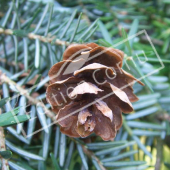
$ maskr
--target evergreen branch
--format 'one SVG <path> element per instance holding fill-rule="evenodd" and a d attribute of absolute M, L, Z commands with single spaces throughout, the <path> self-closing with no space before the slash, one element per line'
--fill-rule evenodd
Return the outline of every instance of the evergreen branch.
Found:
<path fill-rule="evenodd" d="M 44 110 L 44 111 L 48 117 L 52 119 L 54 121 L 56 121 L 54 114 L 49 110 L 48 110 L 44 104 L 38 100 L 30 96 L 27 90 L 23 89 L 22 87 L 18 85 L 8 77 L 4 74 L 2 74 L 0 78 L 1 81 L 6 83 L 10 85 L 12 85 L 10 84 L 14 85 L 21 95 L 24 95 L 29 101 L 35 105 L 41 106 Z M 99 159 L 95 156 L 93 152 L 89 151 L 88 149 L 83 146 L 82 147 L 84 151 L 90 158 L 95 159 L 98 163 L 101 169 L 102 170 L 106 170 Z M 4 170 L 6 170 L 5 168 Z"/>
<path fill-rule="evenodd" d="M 47 120 L 45 115 L 41 116 L 40 113 L 45 113 L 45 107 L 51 114 L 47 113 L 47 118 L 51 115 L 54 121 L 55 116 L 52 112 L 51 108 L 45 103 L 43 109 L 40 104 L 41 100 L 45 100 L 45 91 L 39 88 L 46 88 L 46 84 L 49 79 L 47 74 L 51 66 L 61 60 L 62 55 L 66 47 L 70 44 L 77 42 L 83 43 L 90 42 L 96 42 L 104 46 L 110 46 L 122 40 L 121 27 L 130 32 L 125 37 L 135 34 L 138 30 L 143 29 L 148 32 L 151 40 L 160 56 L 162 61 L 167 67 L 159 72 L 148 77 L 146 83 L 150 89 L 154 89 L 154 94 L 147 94 L 148 90 L 135 85 L 135 93 L 140 94 L 139 101 L 133 104 L 135 114 L 123 116 L 123 125 L 116 137 L 115 142 L 102 142 L 101 139 L 92 138 L 92 143 L 88 145 L 88 141 L 70 137 L 66 137 L 60 130 L 58 125 L 56 130 L 55 143 L 54 147 L 49 147 L 53 142 L 53 136 L 50 140 L 51 126 L 49 129 L 50 133 L 45 133 L 48 131 L 43 131 L 36 138 L 29 137 L 27 141 L 20 133 L 19 123 L 16 128 L 6 127 L 11 135 L 7 138 L 17 138 L 16 144 L 12 147 L 14 153 L 16 152 L 18 159 L 12 158 L 12 162 L 8 160 L 7 169 L 68 169 L 73 170 L 77 168 L 105 170 L 108 169 L 145 169 L 152 168 L 158 170 L 162 168 L 170 167 L 170 164 L 164 162 L 163 157 L 168 152 L 161 149 L 169 142 L 164 138 L 170 133 L 169 96 L 169 91 L 168 62 L 169 46 L 170 42 L 169 38 L 170 34 L 169 29 L 170 21 L 168 17 L 168 0 L 163 1 L 163 13 L 159 4 L 150 0 L 145 3 L 132 2 L 128 2 L 124 4 L 124 0 L 107 2 L 97 1 L 87 1 L 81 0 L 73 2 L 71 1 L 59 1 L 53 4 L 32 2 L 27 3 L 27 0 L 3 2 L 1 6 L 3 12 L 0 12 L 0 33 L 2 45 L 0 46 L 3 57 L 0 60 L 2 72 L 0 70 L 0 95 L 3 94 L 4 99 L 0 100 L 0 104 L 3 113 L 8 108 L 7 103 L 2 102 L 10 99 L 10 105 L 16 109 L 20 106 L 25 106 L 27 103 L 33 105 L 26 110 L 29 110 L 31 119 L 24 126 L 27 134 L 31 134 L 38 126 L 40 121 L 42 127 L 46 127 L 51 121 L 49 117 Z M 147 37 L 142 35 L 134 40 L 129 40 L 131 50 L 135 53 L 139 54 L 139 62 L 136 57 L 137 68 L 133 62 L 132 66 L 129 59 L 125 58 L 133 74 L 142 76 L 157 68 L 160 62 L 154 54 L 148 43 Z M 5 160 L 10 158 L 5 156 L 11 151 L 7 150 L 1 154 L 1 140 L 5 140 L 4 131 L 0 127 L 0 167 L 4 170 L 1 158 Z M 28 148 L 44 157 L 44 160 L 37 161 L 32 163 L 32 159 L 26 157 Z M 156 160 L 155 166 L 152 161 L 147 159 L 147 165 L 139 165 L 139 160 L 143 160 L 146 154 Z M 147 150 L 147 146 L 149 146 L 157 151 L 157 155 L 151 153 Z M 126 52 L 127 43 L 117 47 Z M 133 145 L 139 149 L 139 155 L 134 155 Z M 21 147 L 22 155 L 18 154 L 16 145 L 22 146 Z M 51 159 L 48 158 L 48 152 L 52 152 L 52 160 L 54 167 L 51 164 Z M 78 152 L 74 149 L 74 143 L 77 144 Z M 73 13 L 73 9 L 78 9 L 77 14 Z M 100 18 L 101 22 L 96 22 L 96 18 Z M 127 143 L 122 140 L 134 140 Z M 22 96 L 15 99 L 15 94 Z M 19 114 L 24 113 L 21 107 Z M 148 61 L 143 55 L 142 51 L 145 53 Z M 75 141 L 68 146 L 71 140 Z M 97 30 L 93 37 L 90 36 Z M 41 76 L 46 78 L 41 80 Z M 156 123 L 161 121 L 161 125 Z M 93 24 L 94 21 L 99 25 Z M 54 10 L 52 9 L 52 5 L 54 5 Z M 82 16 L 78 14 L 83 12 Z M 140 155 L 142 150 L 144 154 Z M 54 123 L 56 126 L 56 118 Z"/>
<path fill-rule="evenodd" d="M 55 121 L 55 116 L 53 112 L 52 112 L 48 109 L 47 108 L 44 104 L 45 103 L 43 103 L 31 96 L 30 96 L 28 91 L 21 87 L 22 86 L 17 85 L 17 83 L 13 81 L 8 77 L 4 74 L 2 74 L 0 78 L 1 82 L 7 83 L 7 84 L 15 86 L 17 90 L 18 90 L 20 94 L 25 96 L 29 101 L 35 105 L 39 106 L 43 108 L 45 114 L 54 121 Z"/>
<path fill-rule="evenodd" d="M 5 138 L 4 131 L 3 127 L 0 127 L 0 151 L 5 151 L 6 149 L 5 142 Z M 9 170 L 8 160 L 3 158 L 3 157 L 0 156 L 1 161 L 2 165 L 1 169 L 2 167 L 2 170 Z M 0 110 L 0 115 L 1 113 L 1 108 Z"/>
<path fill-rule="evenodd" d="M 63 41 L 59 39 L 54 39 L 56 38 L 55 36 L 51 37 L 47 36 L 43 36 L 32 33 L 29 33 L 25 36 L 30 39 L 35 39 L 33 40 L 38 39 L 39 39 L 39 41 L 47 43 L 49 43 L 53 42 L 53 44 L 60 45 L 64 45 L 68 46 L 70 43 L 66 41 Z M 8 29 L 0 28 L 0 34 L 10 35 L 14 35 L 14 31 L 10 29 Z"/>
<path fill-rule="evenodd" d="M 101 169 L 102 170 L 106 170 L 106 169 L 102 164 L 100 160 L 95 156 L 93 152 L 89 151 L 86 147 L 82 145 L 83 150 L 86 155 L 92 159 L 95 159 L 97 162 Z"/>

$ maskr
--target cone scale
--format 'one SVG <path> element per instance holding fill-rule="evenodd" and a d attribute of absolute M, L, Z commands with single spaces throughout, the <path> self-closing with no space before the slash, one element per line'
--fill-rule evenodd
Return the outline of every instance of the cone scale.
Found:
<path fill-rule="evenodd" d="M 122 125 L 122 113 L 129 113 L 133 111 L 132 102 L 139 100 L 134 93 L 132 87 L 135 82 L 137 82 L 143 85 L 143 83 L 139 81 L 133 76 L 122 69 L 123 59 L 124 53 L 117 49 L 103 47 L 93 43 L 88 44 L 74 44 L 69 46 L 65 51 L 63 55 L 63 61 L 55 64 L 49 71 L 50 83 L 46 92 L 47 101 L 51 104 L 53 112 L 56 113 L 56 118 L 60 127 L 61 132 L 71 137 L 80 137 L 84 138 L 94 133 L 106 141 L 114 139 L 118 130 L 119 130 Z"/>

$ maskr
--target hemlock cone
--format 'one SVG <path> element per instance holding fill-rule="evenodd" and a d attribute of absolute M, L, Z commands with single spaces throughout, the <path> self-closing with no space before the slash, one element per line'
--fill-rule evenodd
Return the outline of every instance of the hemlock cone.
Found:
<path fill-rule="evenodd" d="M 132 86 L 136 81 L 142 85 L 144 85 L 130 74 L 123 70 L 122 67 L 124 53 L 117 49 L 103 47 L 93 43 L 87 44 L 74 44 L 69 46 L 65 51 L 63 55 L 63 61 L 55 64 L 49 71 L 50 83 L 47 89 L 47 100 L 52 106 L 53 112 L 57 114 L 57 120 L 61 127 L 60 129 L 62 133 L 72 137 L 86 137 L 93 133 L 100 136 L 104 140 L 112 140 L 115 138 L 117 131 L 122 125 L 122 112 L 127 113 L 132 112 L 133 110 L 131 103 L 137 101 L 138 99 L 133 92 Z"/>

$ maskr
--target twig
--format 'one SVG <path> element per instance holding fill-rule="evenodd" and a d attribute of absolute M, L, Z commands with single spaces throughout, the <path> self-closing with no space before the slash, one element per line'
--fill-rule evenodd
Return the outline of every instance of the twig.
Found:
<path fill-rule="evenodd" d="M 101 169 L 102 170 L 106 170 L 106 169 L 102 164 L 100 160 L 95 156 L 93 152 L 89 151 L 86 147 L 82 145 L 83 150 L 87 156 L 91 158 L 96 160 Z"/>
<path fill-rule="evenodd" d="M 35 105 L 40 106 L 43 108 L 45 114 L 54 121 L 56 121 L 56 119 L 54 113 L 52 112 L 48 109 L 46 107 L 43 102 L 40 101 L 30 96 L 28 91 L 22 88 L 22 87 L 18 85 L 8 77 L 4 74 L 3 73 L 0 77 L 0 80 L 3 82 L 7 83 L 7 84 L 15 86 L 17 90 L 18 90 L 20 94 L 25 96 L 31 103 Z"/>
<path fill-rule="evenodd" d="M 3 127 L 0 127 L 0 151 L 5 151 L 6 150 L 5 141 L 5 137 Z M 3 158 L 3 157 L 0 156 L 0 158 L 2 163 L 1 167 L 2 165 L 1 170 L 9 170 L 8 160 Z M 1 108 L 0 110 L 0 115 L 1 113 Z"/>
<path fill-rule="evenodd" d="M 162 158 L 163 154 L 162 156 L 163 145 L 163 141 L 159 138 L 157 138 L 157 147 L 156 145 L 157 151 L 156 162 L 155 166 L 155 170 L 161 170 Z"/>
<path fill-rule="evenodd" d="M 70 139 L 74 142 L 81 145 L 83 150 L 86 155 L 92 159 L 95 159 L 100 167 L 101 169 L 102 170 L 106 170 L 101 161 L 97 158 L 93 152 L 88 150 L 86 147 L 84 142 L 77 140 L 75 140 L 75 139 L 71 137 Z"/>
<path fill-rule="evenodd" d="M 7 64 L 12 66 L 16 66 L 16 63 L 17 62 L 12 61 L 12 62 L 7 61 L 5 58 L 0 58 L 0 62 L 7 63 Z M 24 64 L 22 63 L 18 63 L 17 65 L 18 65 L 20 69 L 24 69 Z"/>
<path fill-rule="evenodd" d="M 39 35 L 32 33 L 28 33 L 27 36 L 27 38 L 32 39 L 38 39 L 43 42 L 47 43 L 51 43 L 54 39 L 55 41 L 54 43 L 54 44 L 59 45 L 64 45 L 68 46 L 70 43 L 66 41 L 64 41 L 57 39 L 55 40 L 56 36 L 55 38 L 55 36 L 51 37 L 47 36 L 47 37 Z M 13 30 L 9 29 L 6 29 L 0 28 L 0 34 L 11 35 L 13 35 Z"/>
<path fill-rule="evenodd" d="M 163 41 L 157 39 L 151 38 L 151 40 L 153 43 L 153 44 L 162 46 L 164 43 Z M 142 36 L 141 39 L 141 40 L 145 42 L 149 42 L 147 37 L 146 36 Z"/>
<path fill-rule="evenodd" d="M 55 115 L 49 110 L 48 110 L 44 104 L 38 100 L 30 96 L 27 90 L 23 89 L 22 87 L 18 85 L 4 74 L 3 73 L 0 77 L 0 79 L 1 81 L 6 83 L 10 85 L 14 85 L 21 95 L 23 95 L 32 103 L 36 105 L 41 106 L 44 110 L 47 116 L 53 120 L 54 121 L 56 121 Z M 90 157 L 96 160 L 101 168 L 102 170 L 106 170 L 100 161 L 93 153 L 93 152 L 90 151 L 83 146 L 82 146 L 85 153 Z"/>
<path fill-rule="evenodd" d="M 158 119 L 162 120 L 166 120 L 170 122 L 170 115 L 167 113 L 163 113 L 165 114 L 158 115 Z"/>

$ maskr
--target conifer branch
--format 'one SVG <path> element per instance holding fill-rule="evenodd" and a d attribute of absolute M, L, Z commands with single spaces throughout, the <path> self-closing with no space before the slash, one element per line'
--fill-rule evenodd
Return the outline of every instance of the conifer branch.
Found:
<path fill-rule="evenodd" d="M 0 151 L 6 151 L 5 140 L 4 130 L 3 127 L 0 127 Z M 2 166 L 1 164 L 2 167 L 0 168 L 3 170 L 9 170 L 8 160 L 3 158 L 3 157 L 0 156 Z M 0 115 L 1 113 L 1 108 L 0 110 Z"/>
<path fill-rule="evenodd" d="M 93 159 L 95 159 L 99 166 L 100 166 L 101 170 L 106 170 L 106 169 L 102 164 L 100 160 L 95 156 L 93 152 L 89 151 L 88 149 L 83 146 L 82 146 L 84 153 L 86 153 L 87 156 Z"/>
<path fill-rule="evenodd" d="M 54 112 L 52 112 L 48 109 L 46 107 L 43 103 L 38 100 L 34 98 L 29 95 L 28 91 L 18 85 L 8 77 L 4 74 L 2 74 L 0 78 L 1 81 L 6 83 L 10 85 L 11 84 L 15 86 L 21 95 L 24 95 L 29 101 L 35 105 L 41 106 L 44 110 L 44 111 L 48 117 L 52 119 L 54 121 L 56 121 L 55 116 L 53 113 Z M 83 146 L 82 146 L 85 153 L 90 157 L 94 159 L 98 162 L 99 165 L 102 170 L 106 170 L 100 161 L 93 153 Z M 6 170 L 5 168 L 4 170 Z"/>
<path fill-rule="evenodd" d="M 52 37 L 48 36 L 43 36 L 36 34 L 32 33 L 28 33 L 27 36 L 27 38 L 32 39 L 38 39 L 42 42 L 46 43 L 50 43 L 54 40 L 55 40 L 54 43 L 56 45 L 64 45 L 68 46 L 70 43 L 66 41 L 63 41 L 59 39 L 54 39 L 57 37 L 53 36 Z M 10 29 L 6 29 L 0 28 L 0 34 L 10 35 L 14 35 L 14 31 Z"/>
<path fill-rule="evenodd" d="M 17 84 L 17 83 L 13 81 L 8 77 L 4 74 L 2 74 L 0 78 L 1 82 L 4 82 L 10 85 L 14 85 L 18 91 L 19 91 L 20 95 L 24 95 L 31 103 L 35 105 L 40 106 L 43 108 L 45 114 L 54 121 L 55 121 L 55 116 L 53 112 L 52 112 L 48 109 L 47 108 L 44 104 L 44 103 L 40 101 L 29 95 L 29 92 L 25 89 L 18 85 Z"/>

